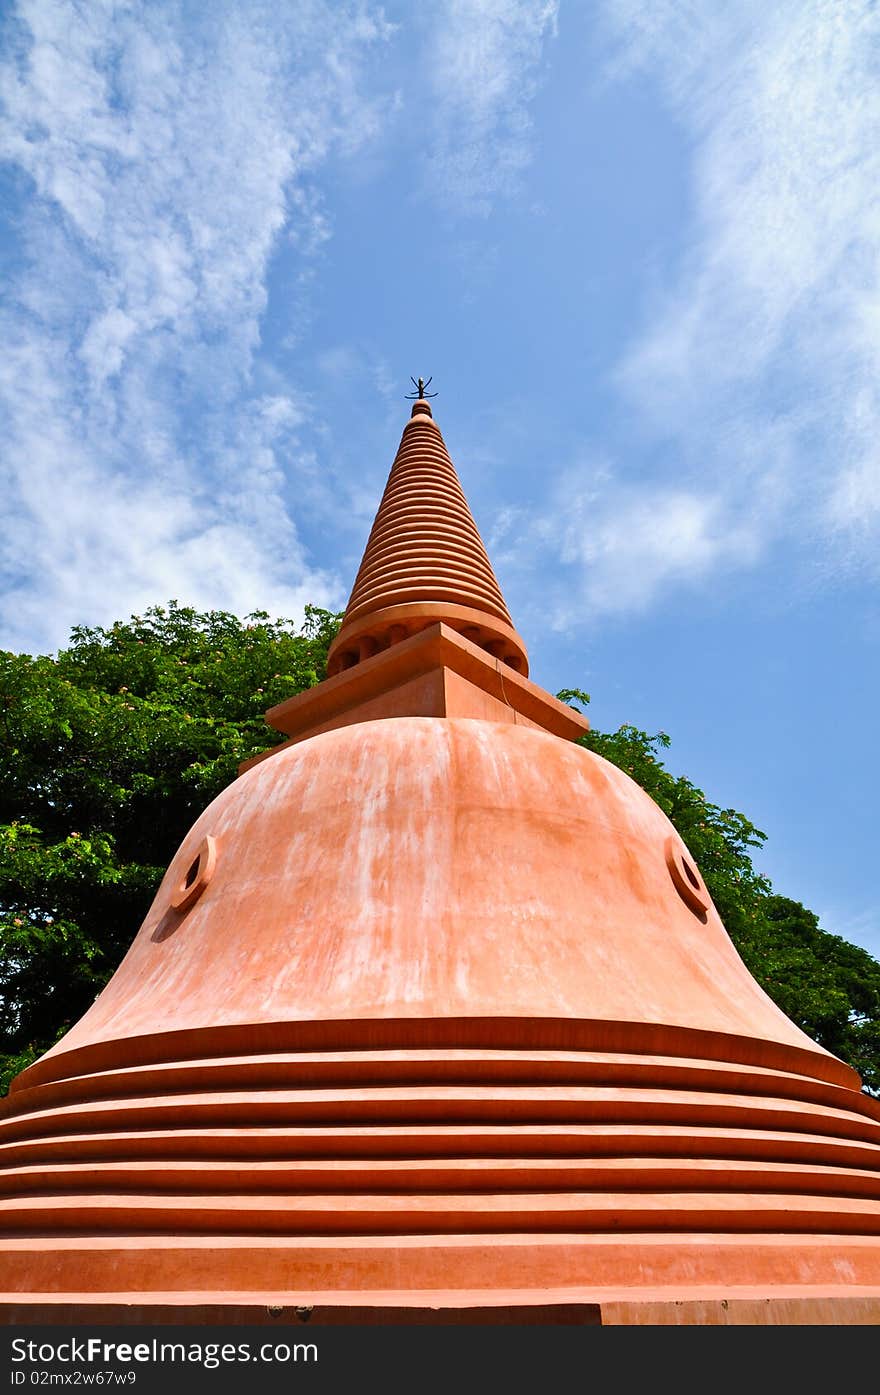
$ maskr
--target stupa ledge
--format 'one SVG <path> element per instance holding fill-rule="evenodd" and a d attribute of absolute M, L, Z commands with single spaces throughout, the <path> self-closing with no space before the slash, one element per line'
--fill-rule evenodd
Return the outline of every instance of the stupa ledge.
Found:
<path fill-rule="evenodd" d="M 435 622 L 413 636 L 267 711 L 266 723 L 291 739 L 241 764 L 242 772 L 293 744 L 322 733 L 359 722 L 392 717 L 424 716 L 459 717 L 527 725 L 571 741 L 589 730 L 589 720 L 444 623 Z"/>

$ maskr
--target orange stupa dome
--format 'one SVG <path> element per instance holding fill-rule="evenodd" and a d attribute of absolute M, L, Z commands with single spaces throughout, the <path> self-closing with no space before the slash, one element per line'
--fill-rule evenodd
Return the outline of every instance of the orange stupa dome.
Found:
<path fill-rule="evenodd" d="M 126 958 L 95 1004 L 61 1042 L 17 1079 L 0 1123 L 5 1189 L 0 1288 L 7 1320 L 45 1320 L 58 1313 L 147 1321 L 214 1313 L 257 1321 L 270 1305 L 353 1321 L 390 1320 L 403 1309 L 473 1321 L 538 1313 L 585 1321 L 833 1321 L 880 1321 L 880 1104 L 860 1092 L 857 1074 L 807 1038 L 759 988 L 734 950 L 690 855 L 665 815 L 627 775 L 574 742 L 586 721 L 537 687 L 427 404 L 416 404 L 333 653 L 330 678 L 267 714 L 289 740 L 257 760 L 204 811 L 177 853 Z"/>

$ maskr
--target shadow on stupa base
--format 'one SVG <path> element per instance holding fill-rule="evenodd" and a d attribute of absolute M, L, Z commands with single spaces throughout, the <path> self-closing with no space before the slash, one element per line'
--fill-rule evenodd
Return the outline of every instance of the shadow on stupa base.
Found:
<path fill-rule="evenodd" d="M 7 1324 L 51 1324 L 224 1325 L 300 1327 L 305 1332 L 316 1326 L 413 1326 L 510 1325 L 601 1326 L 601 1305 L 588 1303 L 563 1303 L 495 1304 L 439 1307 L 385 1304 L 381 1305 L 351 1305 L 323 1303 L 315 1306 L 258 1302 L 229 1304 L 160 1304 L 142 1305 L 104 1302 L 72 1304 L 67 1300 L 61 1303 L 0 1304 L 0 1322 Z"/>

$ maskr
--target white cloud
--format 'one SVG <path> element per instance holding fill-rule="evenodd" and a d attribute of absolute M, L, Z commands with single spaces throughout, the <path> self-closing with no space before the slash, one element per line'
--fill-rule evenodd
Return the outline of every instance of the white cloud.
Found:
<path fill-rule="evenodd" d="M 508 508 L 496 518 L 490 548 L 498 566 L 520 574 L 520 585 L 532 569 L 542 580 L 521 598 L 526 607 L 529 595 L 540 594 L 542 612 L 554 629 L 566 629 L 605 615 L 642 612 L 673 586 L 694 584 L 728 570 L 754 562 L 760 545 L 754 519 L 746 515 L 733 522 L 724 493 L 672 484 L 631 483 L 615 478 L 607 464 L 585 463 L 561 472 L 544 504 L 534 512 Z M 550 580 L 547 575 L 546 556 L 555 558 Z"/>
<path fill-rule="evenodd" d="M 754 544 L 748 530 L 731 533 L 721 501 L 716 497 L 684 490 L 656 488 L 619 489 L 606 482 L 601 510 L 598 514 L 584 507 L 583 493 L 569 513 L 560 539 L 560 556 L 562 563 L 576 563 L 585 570 L 586 582 L 582 597 L 589 613 L 642 610 L 662 587 L 685 578 L 693 582 L 726 565 L 753 557 Z"/>
<path fill-rule="evenodd" d="M 0 368 L 5 466 L 2 558 L 9 577 L 4 643 L 46 647 L 63 641 L 71 622 L 108 618 L 175 595 L 198 604 L 295 612 L 305 600 L 338 600 L 339 586 L 306 558 L 285 504 L 278 448 L 295 474 L 305 407 L 283 391 L 260 395 L 252 380 L 269 260 L 285 226 L 305 256 L 327 236 L 326 217 L 307 179 L 334 148 L 350 152 L 376 132 L 382 106 L 362 96 L 361 63 L 388 29 L 361 6 L 341 15 L 338 5 L 316 0 L 279 10 L 262 3 L 219 3 L 182 14 L 177 8 L 97 0 L 85 11 L 71 0 L 20 0 L 0 76 L 5 115 L 0 152 L 33 182 L 24 224 L 24 265 L 11 284 L 2 329 L 6 351 Z"/>
<path fill-rule="evenodd" d="M 528 104 L 534 94 L 545 37 L 554 33 L 559 0 L 448 0 L 431 8 L 432 19 L 425 41 L 434 116 L 433 145 L 428 163 L 430 189 L 456 210 L 486 215 L 496 198 L 513 192 L 532 153 Z"/>
<path fill-rule="evenodd" d="M 745 0 L 714 7 L 608 0 L 604 23 L 616 46 L 608 69 L 612 80 L 657 79 L 686 134 L 691 186 L 677 271 L 644 307 L 644 322 L 612 374 L 628 410 L 635 408 L 633 454 L 625 463 L 559 465 L 557 485 L 529 511 L 506 516 L 498 530 L 502 549 L 507 535 L 511 574 L 545 571 L 548 554 L 565 580 L 546 602 L 558 628 L 611 613 L 645 611 L 677 588 L 703 587 L 767 557 L 785 540 L 803 541 L 803 565 L 824 575 L 834 566 L 877 566 L 880 512 L 880 10 L 866 1 L 763 4 Z M 647 462 L 633 481 L 641 450 Z"/>
<path fill-rule="evenodd" d="M 646 323 L 620 367 L 618 381 L 653 430 L 674 443 L 685 476 L 698 470 L 720 497 L 733 530 L 751 522 L 755 554 L 786 533 L 800 534 L 834 555 L 876 564 L 880 506 L 880 11 L 867 0 L 817 0 L 809 6 L 793 0 L 769 6 L 742 0 L 722 6 L 683 7 L 668 0 L 649 6 L 618 0 L 606 6 L 606 22 L 618 42 L 616 74 L 639 69 L 658 77 L 692 144 L 693 218 L 681 273 L 649 309 Z"/>

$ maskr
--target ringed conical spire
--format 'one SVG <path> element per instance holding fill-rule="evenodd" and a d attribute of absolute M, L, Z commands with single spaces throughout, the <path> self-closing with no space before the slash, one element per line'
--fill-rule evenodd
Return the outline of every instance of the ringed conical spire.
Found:
<path fill-rule="evenodd" d="M 454 467 L 427 399 L 416 400 L 399 446 L 347 606 L 341 628 L 330 651 L 328 671 L 331 676 L 437 622 L 443 622 L 524 676 L 528 673 L 527 651 L 515 628 Z"/>

